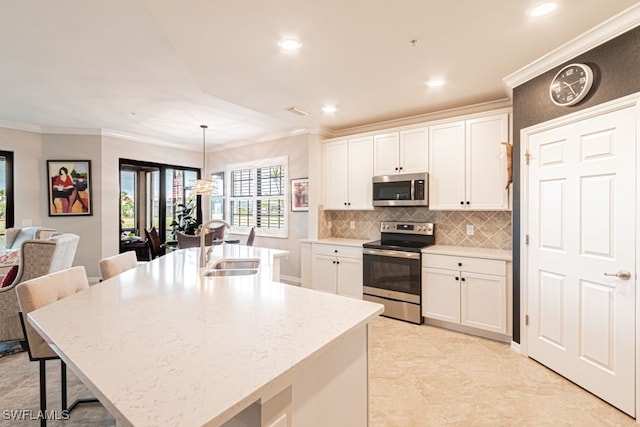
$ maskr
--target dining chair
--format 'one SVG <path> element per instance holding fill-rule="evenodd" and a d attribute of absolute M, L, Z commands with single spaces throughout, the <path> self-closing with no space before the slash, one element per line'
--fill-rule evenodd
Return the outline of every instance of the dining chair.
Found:
<path fill-rule="evenodd" d="M 26 281 L 17 285 L 16 292 L 20 310 L 19 316 L 26 343 L 28 353 L 30 361 L 39 361 L 40 407 L 41 414 L 46 414 L 46 361 L 60 359 L 49 345 L 31 325 L 25 317 L 28 313 L 55 302 L 71 295 L 85 290 L 89 287 L 86 272 L 84 266 L 77 266 Z M 98 402 L 96 398 L 78 399 L 68 406 L 67 395 L 67 387 L 66 364 L 61 360 L 61 403 L 62 411 L 71 412 L 79 403 Z M 42 416 L 40 426 L 46 426 L 47 417 Z M 68 327 L 73 327 L 71 321 Z"/>
<path fill-rule="evenodd" d="M 151 259 L 154 259 L 158 257 L 165 255 L 166 251 L 166 245 L 161 242 L 157 231 L 154 225 L 149 229 L 145 229 L 146 234 L 149 242 L 149 246 L 151 255 Z"/>
<path fill-rule="evenodd" d="M 138 263 L 136 253 L 133 251 L 128 251 L 123 253 L 104 258 L 99 261 L 99 266 L 101 274 L 102 280 L 106 280 L 110 278 L 118 275 L 126 271 L 137 267 Z"/>
<path fill-rule="evenodd" d="M 178 231 L 176 233 L 177 241 L 177 245 L 178 249 L 196 247 L 200 246 L 200 235 L 188 235 Z M 214 231 L 205 234 L 205 246 L 212 246 L 214 238 L 216 234 Z"/>
<path fill-rule="evenodd" d="M 19 257 L 19 265 L 13 268 L 12 277 L 8 275 L 2 283 L 0 289 L 0 342 L 11 341 L 21 341 L 25 339 L 18 316 L 19 308 L 16 292 L 16 286 L 22 282 L 71 267 L 73 263 L 79 240 L 79 236 L 67 233 L 57 235 L 45 240 L 26 240 L 22 242 Z"/>
<path fill-rule="evenodd" d="M 252 227 L 248 236 L 247 240 L 245 244 L 247 246 L 253 246 L 253 244 L 255 236 L 255 227 Z"/>

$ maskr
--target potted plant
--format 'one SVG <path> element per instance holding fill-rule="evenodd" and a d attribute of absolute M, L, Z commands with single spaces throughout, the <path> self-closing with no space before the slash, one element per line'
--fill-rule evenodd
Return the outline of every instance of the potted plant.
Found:
<path fill-rule="evenodd" d="M 172 227 L 173 239 L 177 239 L 177 232 L 181 232 L 190 235 L 195 235 L 199 225 L 196 216 L 196 204 L 194 200 L 190 200 L 185 204 L 178 204 L 175 212 L 174 219 L 170 225 Z"/>

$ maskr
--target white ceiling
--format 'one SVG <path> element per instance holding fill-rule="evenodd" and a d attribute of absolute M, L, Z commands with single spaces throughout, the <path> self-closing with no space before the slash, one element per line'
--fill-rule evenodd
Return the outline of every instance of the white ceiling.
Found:
<path fill-rule="evenodd" d="M 1 0 L 0 7 L 0 121 L 37 125 L 46 133 L 69 128 L 99 129 L 159 142 L 182 144 L 191 149 L 202 148 L 201 124 L 208 124 L 207 147 L 260 140 L 308 131 L 337 131 L 351 127 L 507 98 L 502 79 L 637 2 L 630 0 L 561 0 L 558 9 L 549 16 L 533 19 L 525 14 L 539 0 L 462 0 L 458 1 L 424 0 L 181 0 Z M 304 45 L 295 55 L 281 52 L 276 43 L 284 36 L 296 36 Z M 426 88 L 425 80 L 441 76 L 449 83 L 440 88 Z M 294 105 L 311 113 L 302 118 L 284 110 Z M 324 104 L 336 104 L 339 112 L 326 116 L 320 111 Z"/>

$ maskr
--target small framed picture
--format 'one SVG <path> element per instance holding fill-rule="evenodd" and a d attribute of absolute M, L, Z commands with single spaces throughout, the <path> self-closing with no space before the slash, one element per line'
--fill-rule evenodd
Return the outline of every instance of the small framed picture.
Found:
<path fill-rule="evenodd" d="M 91 160 L 47 160 L 47 177 L 49 216 L 75 216 L 92 215 L 91 168 Z"/>
<path fill-rule="evenodd" d="M 309 178 L 299 178 L 297 179 L 291 179 L 291 210 L 295 212 L 296 211 L 308 211 L 309 209 L 308 191 L 309 187 Z"/>

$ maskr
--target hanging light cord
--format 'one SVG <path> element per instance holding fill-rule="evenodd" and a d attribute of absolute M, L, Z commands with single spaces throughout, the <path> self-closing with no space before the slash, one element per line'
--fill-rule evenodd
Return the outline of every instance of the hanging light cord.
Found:
<path fill-rule="evenodd" d="M 205 136 L 206 130 L 208 127 L 207 125 L 202 125 L 200 126 L 203 130 L 203 160 L 202 175 L 202 179 L 204 179 L 205 172 L 206 156 L 205 140 Z"/>

